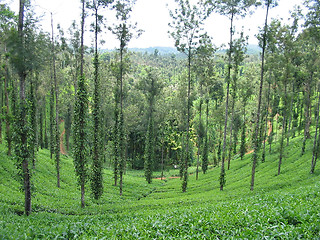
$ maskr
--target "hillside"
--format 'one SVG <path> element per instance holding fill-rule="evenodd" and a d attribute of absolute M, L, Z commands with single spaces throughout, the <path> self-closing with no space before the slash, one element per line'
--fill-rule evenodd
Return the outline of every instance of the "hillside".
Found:
<path fill-rule="evenodd" d="M 159 55 L 172 55 L 170 54 L 185 56 L 180 53 L 179 53 L 176 48 L 170 47 L 150 47 L 146 48 L 129 48 L 130 51 L 135 52 L 141 53 L 154 54 L 157 50 Z M 249 55 L 259 55 L 261 51 L 260 47 L 258 45 L 254 45 L 250 44 L 247 47 L 247 52 L 245 52 Z M 103 49 L 102 52 L 110 52 L 114 51 L 114 49 Z M 216 52 L 221 53 L 225 53 L 226 51 L 225 47 L 224 49 L 220 49 Z"/>
<path fill-rule="evenodd" d="M 76 186 L 72 158 L 64 156 L 61 161 L 61 189 L 56 188 L 55 168 L 47 150 L 40 150 L 37 157 L 36 168 L 33 172 L 33 214 L 29 217 L 23 216 L 23 195 L 20 191 L 13 159 L 6 157 L 4 146 L 0 145 L 0 239 L 32 239 L 37 238 L 54 239 L 91 239 L 95 237 L 109 239 L 168 239 L 172 238 L 199 239 L 261 238 L 295 239 L 299 238 L 315 239 L 320 237 L 320 219 L 319 215 L 320 205 L 320 172 L 317 168 L 313 175 L 309 175 L 309 168 L 312 145 L 311 140 L 307 146 L 307 153 L 301 157 L 300 152 L 301 139 L 295 138 L 286 149 L 281 175 L 276 177 L 278 153 L 278 146 L 274 144 L 272 154 L 267 157 L 265 163 L 259 163 L 256 175 L 256 187 L 254 193 L 249 190 L 251 167 L 249 153 L 242 162 L 237 156 L 231 161 L 231 168 L 227 173 L 227 185 L 223 192 L 219 191 L 218 181 L 220 168 L 211 168 L 206 175 L 201 174 L 197 182 L 194 175 L 189 175 L 188 193 L 182 193 L 180 179 L 172 179 L 168 177 L 178 174 L 177 169 L 165 172 L 167 179 L 163 181 L 155 178 L 149 186 L 144 179 L 143 172 L 128 170 L 124 180 L 124 196 L 118 196 L 118 188 L 112 185 L 112 175 L 110 169 L 105 169 L 105 192 L 101 200 L 93 201 L 87 192 L 86 200 L 87 204 L 85 209 L 80 209 L 80 192 Z"/>

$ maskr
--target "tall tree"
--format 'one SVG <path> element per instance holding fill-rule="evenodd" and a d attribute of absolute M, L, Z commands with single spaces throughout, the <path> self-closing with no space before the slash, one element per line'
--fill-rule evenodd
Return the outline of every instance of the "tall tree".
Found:
<path fill-rule="evenodd" d="M 313 49 L 310 51 L 312 55 L 308 56 L 310 60 L 306 59 L 305 62 L 307 68 L 309 72 L 309 76 L 306 82 L 306 91 L 307 89 L 306 100 L 307 106 L 305 111 L 306 113 L 305 127 L 304 136 L 304 140 L 302 150 L 302 154 L 304 153 L 306 140 L 308 137 L 308 130 L 310 123 L 309 109 L 307 108 L 311 105 L 310 92 L 311 84 L 315 74 L 317 72 L 318 64 L 314 64 L 319 61 L 318 54 L 317 54 L 319 47 L 320 28 L 319 26 L 320 22 L 319 18 L 320 10 L 320 0 L 306 0 L 305 2 L 307 7 L 309 11 L 306 15 L 306 19 L 305 26 L 307 29 L 303 35 L 308 39 L 305 45 L 309 46 Z M 318 103 L 318 110 L 316 120 L 317 125 L 316 126 L 316 134 L 314 141 L 313 154 L 311 162 L 311 166 L 310 173 L 313 174 L 315 169 L 317 158 L 319 154 L 320 133 L 317 140 L 317 135 L 319 119 L 319 101 Z"/>
<path fill-rule="evenodd" d="M 49 103 L 49 123 L 50 143 L 50 158 L 52 159 L 54 154 L 55 144 L 55 127 L 54 108 L 54 88 L 53 71 L 51 74 L 50 90 Z"/>
<path fill-rule="evenodd" d="M 81 26 L 81 34 L 80 57 L 80 73 L 77 88 L 75 107 L 74 114 L 74 126 L 73 130 L 74 138 L 74 162 L 77 179 L 81 190 L 81 207 L 84 208 L 85 206 L 85 185 L 87 181 L 88 177 L 88 162 L 87 129 L 88 98 L 87 93 L 84 72 L 84 39 L 85 7 L 85 0 L 81 0 L 82 5 Z"/>
<path fill-rule="evenodd" d="M 220 183 L 220 190 L 222 191 L 224 187 L 226 181 L 225 177 L 226 177 L 224 162 L 225 163 L 227 134 L 228 120 L 229 97 L 230 87 L 231 76 L 232 60 L 232 54 L 234 50 L 233 44 L 234 26 L 234 19 L 238 16 L 245 16 L 250 7 L 257 2 L 254 0 L 222 0 L 214 1 L 210 0 L 212 1 L 208 1 L 212 8 L 219 12 L 221 14 L 228 17 L 230 21 L 230 36 L 228 53 L 228 64 L 226 76 L 226 98 L 225 119 L 224 130 L 223 141 L 222 158 L 221 171 L 219 179 Z"/>
<path fill-rule="evenodd" d="M 274 0 L 265 0 L 263 2 L 266 7 L 266 13 L 264 27 L 261 48 L 262 46 L 261 64 L 260 85 L 259 90 L 258 101 L 258 105 L 256 118 L 254 139 L 254 151 L 252 157 L 252 166 L 251 181 L 250 190 L 253 191 L 254 189 L 254 185 L 256 166 L 257 162 L 260 143 L 260 139 L 257 137 L 259 133 L 260 125 L 260 116 L 261 108 L 262 96 L 262 92 L 264 80 L 264 71 L 265 71 L 264 67 L 265 59 L 264 61 L 265 54 L 268 26 L 268 19 L 269 9 L 272 5 L 276 3 Z"/>
<path fill-rule="evenodd" d="M 237 139 L 237 132 L 238 126 L 236 122 L 235 111 L 235 105 L 237 98 L 238 83 L 238 79 L 240 71 L 241 64 L 243 63 L 245 56 L 247 41 L 247 37 L 244 36 L 243 32 L 241 32 L 239 38 L 235 40 L 234 41 L 233 45 L 232 62 L 233 71 L 231 81 L 231 94 L 232 98 L 231 111 L 231 116 L 230 131 L 229 129 L 230 134 L 228 160 L 228 164 L 227 168 L 229 171 L 230 167 L 232 150 L 236 144 L 236 141 L 232 141 L 236 139 Z"/>
<path fill-rule="evenodd" d="M 99 199 L 103 193 L 103 177 L 102 173 L 103 169 L 103 153 L 102 129 L 101 101 L 100 85 L 99 66 L 98 41 L 98 35 L 101 31 L 101 25 L 103 22 L 103 16 L 98 14 L 101 7 L 105 7 L 109 4 L 113 2 L 112 0 L 93 0 L 90 7 L 94 12 L 93 14 L 95 19 L 94 24 L 95 44 L 94 63 L 94 85 L 93 108 L 93 119 L 94 123 L 93 132 L 93 151 L 92 155 L 93 160 L 92 165 L 91 190 L 95 199 Z"/>
<path fill-rule="evenodd" d="M 191 98 L 192 68 L 192 63 L 194 56 L 195 50 L 199 44 L 199 40 L 204 33 L 202 27 L 204 21 L 208 16 L 208 11 L 206 6 L 203 1 L 199 1 L 197 5 L 191 6 L 189 0 L 174 0 L 178 4 L 178 8 L 173 11 L 170 11 L 170 15 L 172 19 L 172 23 L 168 23 L 172 30 L 169 35 L 175 40 L 175 45 L 178 51 L 186 54 L 187 58 L 188 77 L 187 98 L 187 108 L 186 131 L 186 157 L 184 161 L 183 170 L 183 176 L 182 191 L 186 192 L 187 187 L 188 175 L 189 152 L 191 147 L 189 142 L 190 136 L 190 121 L 191 115 L 190 111 L 191 107 Z"/>
<path fill-rule="evenodd" d="M 10 28 L 14 25 L 14 20 L 16 20 L 15 14 L 9 8 L 6 4 L 0 4 L 0 33 L 1 51 L 3 55 L 4 60 L 3 67 L 4 83 L 5 105 L 5 115 L 6 131 L 6 135 L 5 139 L 7 143 L 8 150 L 7 151 L 7 155 L 10 156 L 12 147 L 12 129 L 11 125 L 13 116 L 10 107 L 9 94 L 10 96 L 10 81 L 11 83 L 9 68 L 9 56 L 7 44 L 9 32 Z"/>
<path fill-rule="evenodd" d="M 116 76 L 117 80 L 117 84 L 115 96 L 116 103 L 115 104 L 115 124 L 114 136 L 115 148 L 114 175 L 115 185 L 117 185 L 117 179 L 119 173 L 120 181 L 120 195 L 122 195 L 123 189 L 123 177 L 125 166 L 125 143 L 124 122 L 123 107 L 124 93 L 123 95 L 124 75 L 126 74 L 127 70 L 124 63 L 126 50 L 128 44 L 136 32 L 138 37 L 142 34 L 142 30 L 137 30 L 137 24 L 131 24 L 129 21 L 131 12 L 136 0 L 117 0 L 113 7 L 116 11 L 116 18 L 118 23 L 113 25 L 113 27 L 109 27 L 109 29 L 116 37 L 119 40 L 120 46 L 118 50 L 119 52 L 120 58 Z"/>
<path fill-rule="evenodd" d="M 30 179 L 31 175 L 29 167 L 29 156 L 27 146 L 27 142 L 28 132 L 26 114 L 27 110 L 26 101 L 25 90 L 27 71 L 25 64 L 24 55 L 25 42 L 24 29 L 24 20 L 25 0 L 20 0 L 19 5 L 18 39 L 19 45 L 18 50 L 18 54 L 21 56 L 17 60 L 16 66 L 18 71 L 20 83 L 20 89 L 19 93 L 20 101 L 19 115 L 16 120 L 16 129 L 18 137 L 16 141 L 18 145 L 15 150 L 17 156 L 19 169 L 21 173 L 23 181 L 23 185 L 25 196 L 25 214 L 28 216 L 31 212 L 31 184 Z"/>
<path fill-rule="evenodd" d="M 144 77 L 140 83 L 140 89 L 144 92 L 146 99 L 148 103 L 147 120 L 148 124 L 146 138 L 145 142 L 144 161 L 144 168 L 146 180 L 150 184 L 152 180 L 152 175 L 153 167 L 155 160 L 155 146 L 156 140 L 155 142 L 154 116 L 155 112 L 156 98 L 160 92 L 162 87 L 159 80 L 159 74 L 156 69 L 150 68 L 146 68 L 146 73 Z"/>
<path fill-rule="evenodd" d="M 200 161 L 200 155 L 202 155 L 202 172 L 206 173 L 208 166 L 208 129 L 209 99 L 212 94 L 215 82 L 214 81 L 215 76 L 214 63 L 214 58 L 215 48 L 212 43 L 210 38 L 204 35 L 201 39 L 200 45 L 197 48 L 195 52 L 193 70 L 196 74 L 196 79 L 198 80 L 199 104 L 199 123 L 197 131 L 197 136 L 198 140 L 197 145 L 198 149 L 197 156 L 196 181 L 198 178 L 199 169 Z M 206 126 L 205 129 L 202 120 L 202 106 L 205 99 L 207 109 L 206 114 Z M 202 149 L 202 147 L 203 137 L 204 139 L 204 145 Z"/>
<path fill-rule="evenodd" d="M 52 33 L 51 37 L 52 47 L 52 66 L 53 78 L 55 105 L 55 126 L 54 131 L 55 129 L 54 136 L 55 136 L 54 145 L 55 159 L 57 175 L 57 187 L 60 188 L 60 141 L 59 120 L 59 113 L 58 100 L 59 92 L 57 79 L 56 72 L 56 59 L 55 46 L 54 35 L 53 20 L 53 16 L 51 12 L 51 29 Z"/>
<path fill-rule="evenodd" d="M 242 108 L 242 123 L 241 136 L 240 151 L 240 155 L 242 161 L 246 152 L 247 148 L 247 111 L 246 111 L 249 100 L 253 93 L 253 88 L 252 83 L 255 82 L 256 77 L 255 74 L 257 71 L 257 69 L 255 65 L 251 64 L 251 65 L 247 66 L 247 70 L 245 73 L 245 77 L 241 79 L 243 81 L 240 81 L 239 86 L 239 97 L 241 102 Z"/>
<path fill-rule="evenodd" d="M 29 134 L 30 124 L 28 121 L 28 110 L 26 98 L 26 81 L 28 74 L 40 67 L 44 57 L 40 55 L 41 51 L 37 51 L 38 47 L 43 48 L 38 45 L 44 39 L 44 35 L 35 31 L 35 21 L 32 17 L 32 13 L 26 15 L 27 17 L 25 22 L 25 6 L 30 3 L 24 0 L 20 0 L 19 5 L 19 12 L 18 31 L 12 30 L 12 33 L 10 41 L 11 56 L 11 60 L 19 75 L 19 110 L 17 110 L 15 105 L 13 110 L 16 116 L 15 119 L 15 152 L 19 174 L 22 179 L 25 196 L 25 214 L 28 215 L 31 213 L 31 181 L 30 183 L 31 173 L 29 168 L 30 158 L 30 132 Z"/>
<path fill-rule="evenodd" d="M 288 92 L 288 86 L 290 82 L 293 82 L 293 75 L 294 71 L 293 64 L 293 56 L 295 53 L 294 48 L 295 50 L 294 42 L 296 41 L 295 38 L 298 28 L 298 20 L 299 19 L 295 18 L 292 26 L 288 26 L 284 25 L 279 30 L 279 35 L 280 41 L 279 47 L 282 52 L 283 57 L 283 70 L 284 68 L 282 79 L 283 91 L 283 113 L 282 115 L 283 119 L 282 128 L 282 132 L 280 142 L 280 151 L 278 169 L 278 175 L 280 174 L 283 155 L 284 142 L 285 136 L 286 138 L 288 126 L 287 125 L 288 121 L 288 117 L 291 113 L 289 112 L 290 108 L 290 101 L 289 103 L 290 98 Z"/>

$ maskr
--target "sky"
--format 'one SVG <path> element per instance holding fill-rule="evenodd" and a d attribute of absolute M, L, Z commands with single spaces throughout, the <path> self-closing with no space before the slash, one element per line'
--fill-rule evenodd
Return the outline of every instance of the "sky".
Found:
<path fill-rule="evenodd" d="M 131 22 L 137 22 L 139 28 L 145 31 L 138 39 L 132 39 L 129 44 L 129 48 L 164 47 L 174 47 L 174 40 L 168 36 L 169 29 L 168 24 L 171 20 L 169 14 L 169 9 L 173 9 L 174 0 L 137 0 L 132 12 Z M 80 21 L 81 5 L 81 0 L 31 0 L 31 4 L 35 7 L 35 11 L 38 16 L 42 16 L 40 24 L 45 31 L 51 32 L 50 12 L 52 12 L 55 27 L 59 23 L 66 32 L 73 20 Z M 216 13 L 210 16 L 205 23 L 204 28 L 212 38 L 215 45 L 219 46 L 223 44 L 227 45 L 229 38 L 229 19 Z M 244 19 L 237 19 L 235 24 L 236 32 L 241 31 L 243 26 L 245 35 L 249 36 L 248 44 L 258 44 L 255 36 L 258 32 L 259 27 L 263 27 L 265 16 L 265 8 L 257 8 L 252 15 L 248 16 Z M 281 18 L 286 21 L 290 15 L 289 11 L 293 10 L 295 5 L 302 5 L 303 0 L 279 0 L 279 6 L 270 10 L 270 18 Z M 106 43 L 100 48 L 106 48 L 111 49 L 116 48 L 119 44 L 109 31 L 105 30 L 101 37 Z M 8 3 L 11 9 L 18 12 L 18 8 L 19 0 L 0 0 L 0 2 Z M 87 19 L 87 30 L 85 34 L 85 44 L 89 46 L 91 45 L 92 34 L 89 30 L 89 23 L 90 19 Z M 114 18 L 109 10 L 104 10 L 102 13 L 107 17 L 106 24 L 111 25 Z"/>

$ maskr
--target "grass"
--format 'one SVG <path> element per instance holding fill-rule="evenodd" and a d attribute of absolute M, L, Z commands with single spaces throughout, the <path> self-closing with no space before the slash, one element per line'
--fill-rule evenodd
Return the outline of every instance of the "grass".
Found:
<path fill-rule="evenodd" d="M 91 199 L 89 191 L 86 195 L 86 208 L 80 209 L 80 192 L 76 184 L 72 158 L 63 155 L 61 161 L 61 188 L 57 189 L 54 162 L 50 158 L 49 151 L 39 150 L 35 169 L 32 176 L 34 186 L 32 202 L 33 212 L 29 217 L 22 215 L 24 202 L 13 159 L 6 156 L 4 146 L 0 144 L 0 239 L 166 239 L 320 239 L 320 172 L 317 167 L 313 175 L 309 174 L 312 148 L 312 140 L 308 142 L 305 155 L 301 156 L 301 138 L 296 138 L 291 141 L 289 146 L 285 148 L 281 174 L 277 177 L 278 159 L 278 145 L 274 144 L 272 153 L 267 155 L 266 163 L 259 162 L 256 173 L 255 190 L 250 192 L 251 162 L 250 153 L 242 160 L 234 158 L 231 163 L 231 169 L 226 172 L 227 184 L 223 192 L 219 191 L 219 167 L 211 168 L 206 175 L 201 173 L 197 182 L 194 174 L 190 175 L 186 194 L 181 192 L 181 180 L 168 178 L 178 175 L 178 170 L 172 169 L 165 172 L 166 180 L 153 179 L 152 184 L 147 184 L 142 171 L 127 170 L 124 180 L 124 195 L 119 197 L 119 188 L 112 185 L 112 171 L 106 168 L 104 174 L 104 196 L 98 201 Z M 154 176 L 160 176 L 161 172 L 156 172 Z M 189 172 L 194 173 L 194 167 Z"/>

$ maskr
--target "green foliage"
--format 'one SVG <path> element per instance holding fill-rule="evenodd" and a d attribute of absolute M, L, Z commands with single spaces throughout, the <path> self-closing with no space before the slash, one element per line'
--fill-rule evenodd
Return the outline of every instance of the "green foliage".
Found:
<path fill-rule="evenodd" d="M 204 174 L 205 174 L 208 168 L 208 151 L 209 153 L 208 148 L 208 136 L 205 136 L 205 139 L 203 149 L 202 164 L 202 170 Z"/>
<path fill-rule="evenodd" d="M 50 135 L 50 150 L 51 158 L 52 158 L 56 144 L 55 131 L 56 127 L 55 120 L 54 101 L 54 87 L 53 83 L 51 83 L 50 92 L 50 106 L 49 108 L 50 112 L 49 119 L 50 129 L 49 127 Z"/>
<path fill-rule="evenodd" d="M 148 131 L 147 131 L 145 148 L 144 161 L 144 166 L 146 181 L 150 184 L 152 180 L 152 170 L 154 159 L 154 145 L 155 143 L 154 138 L 155 140 L 154 132 L 154 128 L 153 119 L 154 118 L 150 117 L 148 127 Z"/>
<path fill-rule="evenodd" d="M 249 156 L 245 156 L 242 161 L 238 158 L 234 160 L 233 167 L 228 173 L 228 178 L 230 182 L 223 192 L 219 192 L 219 186 L 215 179 L 219 172 L 219 168 L 210 168 L 206 175 L 201 176 L 197 182 L 193 180 L 193 175 L 189 176 L 189 190 L 187 194 L 179 192 L 181 180 L 167 178 L 178 174 L 177 170 L 165 171 L 166 182 L 154 179 L 151 185 L 146 183 L 142 171 L 127 171 L 126 180 L 126 189 L 122 197 L 118 196 L 118 189 L 113 187 L 108 188 L 108 194 L 97 201 L 93 200 L 88 200 L 86 209 L 81 209 L 77 202 L 77 180 L 72 168 L 72 159 L 62 156 L 61 189 L 56 191 L 54 166 L 50 162 L 49 151 L 40 149 L 37 168 L 34 178 L 36 196 L 33 205 L 34 213 L 31 217 L 18 216 L 22 213 L 23 196 L 19 191 L 19 183 L 11 176 L 15 173 L 14 160 L 4 154 L 4 146 L 0 145 L 0 222 L 0 237 L 6 239 L 63 238 L 72 238 L 87 239 L 104 237 L 109 239 L 138 237 L 143 238 L 219 238 L 223 239 L 238 238 L 250 238 L 255 239 L 266 238 L 293 239 L 297 238 L 308 239 L 317 239 L 320 233 L 318 212 L 319 206 L 319 171 L 315 171 L 315 175 L 308 175 L 309 162 L 305 161 L 311 157 L 312 144 L 307 145 L 308 152 L 300 159 L 299 154 L 299 149 L 301 137 L 293 140 L 291 145 L 286 149 L 288 157 L 283 167 L 283 175 L 275 176 L 278 157 L 277 153 L 267 156 L 266 162 L 259 165 L 259 173 L 256 180 L 256 190 L 253 194 L 244 183 L 249 181 L 251 165 Z M 103 169 L 106 176 L 104 183 L 109 185 L 112 175 L 112 169 Z M 190 172 L 194 174 L 194 168 L 190 168 Z M 280 148 L 278 143 L 275 148 Z"/>
<path fill-rule="evenodd" d="M 19 175 L 21 183 L 23 186 L 24 177 L 23 164 L 25 161 L 29 163 L 30 160 L 32 159 L 30 150 L 29 146 L 30 142 L 27 142 L 28 137 L 31 131 L 30 130 L 30 122 L 25 122 L 25 117 L 27 114 L 28 108 L 26 103 L 20 103 L 19 105 L 18 114 L 14 119 L 13 139 L 14 141 L 14 156 L 16 160 L 18 172 L 18 177 Z"/>
<path fill-rule="evenodd" d="M 245 154 L 247 149 L 246 146 L 246 126 L 245 121 L 243 121 L 241 134 L 240 152 L 240 156 L 241 160 L 242 160 Z"/>
<path fill-rule="evenodd" d="M 74 114 L 73 134 L 74 142 L 74 146 L 73 151 L 75 172 L 77 177 L 78 185 L 80 186 L 84 186 L 88 179 L 88 157 L 89 159 L 88 150 L 88 146 L 87 142 L 88 140 L 87 125 L 88 103 L 88 97 L 86 88 L 85 77 L 80 75 L 79 79 L 75 105 Z"/>
<path fill-rule="evenodd" d="M 95 199 L 99 199 L 103 192 L 103 178 L 102 174 L 103 160 L 103 151 L 104 147 L 103 140 L 103 133 L 102 120 L 101 122 L 102 117 L 101 110 L 100 81 L 98 73 L 98 56 L 96 53 L 95 60 L 96 67 L 95 76 L 95 81 L 93 101 L 93 120 L 94 124 L 93 131 L 93 151 L 92 155 L 93 161 L 92 161 L 91 184 L 91 190 L 93 195 Z"/>
<path fill-rule="evenodd" d="M 37 131 L 36 106 L 35 91 L 34 87 L 34 83 L 31 82 L 30 86 L 30 90 L 28 100 L 28 108 L 29 115 L 28 124 L 30 127 L 30 131 L 28 139 L 28 151 L 30 154 L 30 158 L 32 162 L 33 166 L 34 169 L 35 167 L 36 156 L 35 153 L 37 146 Z"/>

